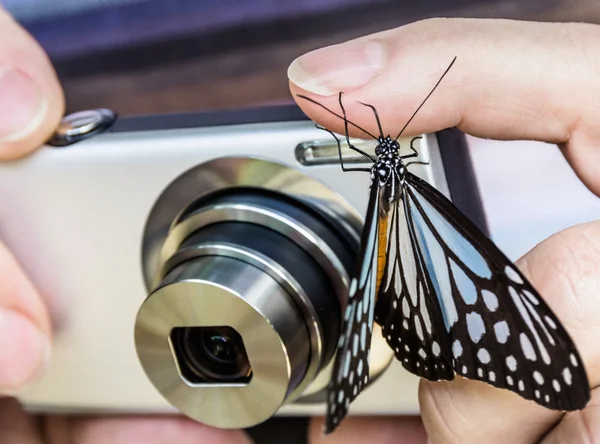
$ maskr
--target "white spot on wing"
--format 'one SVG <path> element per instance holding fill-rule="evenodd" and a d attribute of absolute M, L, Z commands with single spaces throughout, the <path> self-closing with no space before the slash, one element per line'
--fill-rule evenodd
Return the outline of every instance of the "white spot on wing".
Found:
<path fill-rule="evenodd" d="M 522 380 L 519 380 L 518 383 L 518 387 L 520 391 L 524 391 L 525 388 L 524 383 Z"/>
<path fill-rule="evenodd" d="M 569 368 L 565 368 L 562 373 L 565 383 L 570 386 L 572 383 L 572 375 Z"/>
<path fill-rule="evenodd" d="M 433 353 L 436 357 L 439 356 L 441 350 L 439 345 L 435 340 L 432 344 L 432 351 Z"/>
<path fill-rule="evenodd" d="M 573 367 L 577 367 L 578 365 L 575 355 L 572 352 L 570 355 L 570 361 L 573 366 Z"/>
<path fill-rule="evenodd" d="M 495 312 L 499 305 L 497 296 L 492 292 L 488 290 L 484 289 L 483 291 L 482 289 L 482 296 L 485 304 L 489 311 Z"/>
<path fill-rule="evenodd" d="M 552 385 L 554 389 L 556 392 L 560 392 L 561 389 L 560 384 L 557 380 L 553 380 L 552 383 Z"/>
<path fill-rule="evenodd" d="M 507 277 L 513 281 L 514 282 L 519 284 L 523 284 L 523 281 L 519 274 L 509 265 L 507 265 L 504 270 Z"/>
<path fill-rule="evenodd" d="M 351 282 L 349 291 L 349 295 L 353 295 L 356 293 L 357 287 L 357 279 L 355 278 L 353 278 Z"/>
<path fill-rule="evenodd" d="M 494 331 L 496 338 L 498 342 L 503 344 L 507 342 L 507 339 L 510 333 L 509 330 L 508 324 L 505 320 L 497 322 L 494 326 Z"/>
<path fill-rule="evenodd" d="M 415 315 L 413 320 L 414 322 L 415 328 L 417 335 L 422 342 L 424 339 L 423 332 L 420 320 L 417 315 Z"/>
<path fill-rule="evenodd" d="M 459 358 L 462 354 L 463 350 L 462 345 L 458 340 L 455 340 L 452 346 L 452 351 L 455 358 Z"/>
<path fill-rule="evenodd" d="M 402 313 L 404 317 L 408 318 L 410 314 L 411 311 L 408 302 L 408 300 L 405 296 L 402 301 Z"/>
<path fill-rule="evenodd" d="M 344 378 L 347 378 L 349 373 L 351 359 L 351 355 L 349 349 L 346 353 L 345 359 L 344 366 L 343 374 Z"/>
<path fill-rule="evenodd" d="M 366 333 L 367 335 L 366 329 L 366 325 L 367 324 L 363 323 L 361 328 L 361 332 L 360 341 L 361 350 L 366 350 Z"/>
<path fill-rule="evenodd" d="M 424 295 L 423 289 L 421 283 L 419 286 L 420 295 L 419 310 L 427 333 L 431 334 L 432 330 L 432 326 Z"/>
<path fill-rule="evenodd" d="M 514 371 L 512 372 L 516 371 L 517 367 L 517 362 L 513 355 L 506 357 L 506 364 L 509 370 Z"/>
<path fill-rule="evenodd" d="M 511 386 L 515 383 L 514 382 L 512 376 L 508 375 L 506 377 L 507 384 Z"/>
<path fill-rule="evenodd" d="M 344 316 L 344 320 L 347 322 L 350 319 L 352 311 L 352 306 L 353 305 L 349 304 L 348 305 L 346 308 Z"/>
<path fill-rule="evenodd" d="M 427 357 L 427 355 L 425 351 L 421 348 L 419 351 L 419 355 L 423 358 L 421 359 L 426 359 Z"/>
<path fill-rule="evenodd" d="M 532 361 L 536 361 L 537 357 L 535 351 L 531 342 L 529 338 L 525 333 L 521 333 L 520 336 L 520 343 L 524 356 L 528 359 Z"/>
<path fill-rule="evenodd" d="M 474 283 L 454 261 L 450 260 L 450 267 L 456 284 L 460 295 L 466 304 L 471 305 L 475 304 L 477 300 L 477 289 Z"/>
<path fill-rule="evenodd" d="M 533 377 L 536 382 L 541 385 L 544 383 L 544 379 L 542 375 L 539 371 L 538 372 L 537 370 L 533 372 Z"/>
<path fill-rule="evenodd" d="M 474 343 L 478 343 L 480 339 L 481 339 L 485 332 L 485 326 L 482 318 L 479 314 L 475 312 L 471 312 L 466 315 L 467 325 L 468 332 L 471 339 Z"/>
<path fill-rule="evenodd" d="M 362 300 L 358 302 L 357 308 L 355 314 L 357 324 L 359 322 L 362 316 L 362 308 L 363 302 Z"/>
<path fill-rule="evenodd" d="M 556 323 L 549 317 L 546 315 L 545 314 L 544 319 L 547 325 L 553 329 L 556 329 L 557 327 Z"/>
<path fill-rule="evenodd" d="M 535 305 L 539 305 L 539 301 L 532 293 L 527 290 L 523 290 L 523 294 L 531 303 Z"/>
<path fill-rule="evenodd" d="M 489 363 L 491 359 L 491 357 L 488 351 L 484 348 L 483 348 L 479 350 L 477 354 L 477 359 L 478 357 L 479 361 L 485 364 Z"/>
<path fill-rule="evenodd" d="M 495 382 L 496 378 L 495 372 L 491 371 L 488 374 L 488 378 L 490 382 Z"/>

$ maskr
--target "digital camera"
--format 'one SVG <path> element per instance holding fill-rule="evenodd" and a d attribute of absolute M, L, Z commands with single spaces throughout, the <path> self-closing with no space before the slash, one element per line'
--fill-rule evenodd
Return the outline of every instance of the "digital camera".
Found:
<path fill-rule="evenodd" d="M 354 272 L 370 184 L 369 173 L 342 172 L 336 139 L 318 129 L 295 105 L 194 114 L 120 117 L 105 108 L 68 115 L 45 147 L 25 159 L 0 166 L 0 234 L 45 297 L 51 313 L 55 335 L 52 359 L 44 377 L 19 396 L 31 411 L 74 413 L 180 412 L 200 422 L 220 428 L 247 428 L 277 415 L 321 415 L 351 278 Z M 424 165 L 411 165 L 412 171 L 439 189 L 486 233 L 486 224 L 464 136 L 456 128 L 425 135 L 414 144 Z M 418 414 L 417 378 L 400 367 L 377 327 L 371 345 L 370 384 L 353 404 L 349 414 Z M 342 139 L 341 151 L 346 165 L 365 163 Z M 352 144 L 372 154 L 377 141 L 352 139 Z M 401 149 L 410 149 L 410 139 L 400 139 Z"/>

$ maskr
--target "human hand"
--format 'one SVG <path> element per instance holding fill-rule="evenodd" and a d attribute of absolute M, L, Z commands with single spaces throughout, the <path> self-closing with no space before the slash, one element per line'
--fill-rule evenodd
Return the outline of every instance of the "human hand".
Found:
<path fill-rule="evenodd" d="M 392 133 L 403 126 L 455 55 L 458 59 L 451 71 L 405 131 L 406 136 L 432 132 L 455 126 L 474 136 L 507 140 L 536 140 L 557 144 L 577 175 L 590 190 L 600 197 L 600 127 L 597 115 L 600 104 L 600 27 L 586 24 L 558 24 L 496 20 L 430 19 L 309 53 L 293 63 L 288 70 L 292 95 L 305 94 L 332 109 L 338 109 L 338 91 L 343 91 L 346 110 L 350 119 L 371 132 L 378 133 L 371 111 L 357 102 L 369 103 L 377 108 L 384 127 Z M 600 439 L 600 393 L 597 388 L 600 381 L 600 322 L 600 222 L 592 222 L 568 229 L 548 238 L 516 263 L 562 321 L 581 353 L 592 389 L 592 399 L 584 410 L 565 414 L 548 410 L 509 391 L 497 389 L 487 384 L 459 377 L 451 382 L 420 381 L 419 398 L 423 427 L 416 418 L 346 418 L 335 433 L 325 438 L 321 437 L 322 419 L 316 419 L 311 423 L 310 439 L 312 443 L 326 442 L 424 443 L 428 436 L 431 443 L 567 443 L 594 442 Z M 312 119 L 331 130 L 344 134 L 343 121 L 308 102 L 300 100 L 299 104 Z"/>
<path fill-rule="evenodd" d="M 215 430 L 184 418 L 136 417 L 67 418 L 59 416 L 33 417 L 26 414 L 15 399 L 5 395 L 14 394 L 43 373 L 44 366 L 50 356 L 51 342 L 51 321 L 46 307 L 38 291 L 27 278 L 13 256 L 4 246 L 0 245 L 0 395 L 0 422 L 0 444 L 65 443 L 84 444 L 103 443 L 122 444 L 203 443 L 207 444 L 228 443 L 249 443 L 250 439 L 240 431 Z M 43 51 L 31 37 L 15 23 L 0 6 L 0 160 L 7 161 L 24 156 L 43 144 L 57 126 L 64 111 L 63 93 L 53 69 Z"/>

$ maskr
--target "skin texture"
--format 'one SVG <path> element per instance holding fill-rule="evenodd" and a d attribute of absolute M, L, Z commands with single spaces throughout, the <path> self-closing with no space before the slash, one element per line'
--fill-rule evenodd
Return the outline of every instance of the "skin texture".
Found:
<path fill-rule="evenodd" d="M 369 109 L 356 102 L 375 104 L 385 129 L 396 135 L 456 55 L 455 65 L 404 133 L 409 136 L 455 126 L 472 135 L 503 140 L 537 140 L 557 144 L 578 176 L 595 195 L 600 195 L 600 128 L 597 111 L 600 106 L 600 28 L 594 25 L 537 23 L 502 20 L 430 19 L 310 53 L 293 62 L 288 73 L 292 94 L 304 94 L 337 111 L 337 93 L 342 89 L 348 118 L 370 132 L 377 133 L 376 124 Z M 523 257 L 517 264 L 560 318 L 582 354 L 592 388 L 592 400 L 583 411 L 565 414 L 549 411 L 510 392 L 496 389 L 484 383 L 458 378 L 454 382 L 420 382 L 419 397 L 423 424 L 432 443 L 458 444 L 481 443 L 592 443 L 600 439 L 600 347 L 597 340 L 600 332 L 600 221 L 570 228 L 547 239 Z M 311 427 L 311 443 L 327 442 L 424 443 L 427 439 L 414 418 L 382 418 L 372 419 L 348 417 L 335 434 L 321 437 L 322 419 L 315 419 Z M 319 124 L 343 134 L 343 122 L 307 101 L 296 99 L 304 111 Z M 365 137 L 359 130 L 352 136 Z"/>

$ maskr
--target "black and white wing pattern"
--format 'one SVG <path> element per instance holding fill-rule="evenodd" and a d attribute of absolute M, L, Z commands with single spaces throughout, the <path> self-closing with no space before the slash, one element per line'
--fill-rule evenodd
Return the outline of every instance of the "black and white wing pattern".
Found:
<path fill-rule="evenodd" d="M 467 378 L 484 381 L 496 387 L 507 389 L 550 409 L 565 411 L 582 409 L 590 399 L 589 382 L 578 351 L 558 319 L 524 276 L 496 246 L 442 194 L 426 182 L 411 173 L 406 173 L 402 196 L 405 219 L 398 221 L 409 235 L 403 242 L 409 242 L 416 260 L 415 270 L 412 277 L 408 257 L 400 256 L 400 268 L 405 271 L 403 282 L 410 287 L 408 294 L 418 287 L 416 299 L 420 305 L 401 306 L 393 292 L 382 292 L 378 301 L 378 313 L 389 312 L 383 322 L 384 335 L 398 330 L 397 322 L 404 322 L 406 311 L 420 315 L 420 322 L 428 314 L 432 320 L 429 335 L 419 334 L 418 326 L 411 324 L 418 334 L 412 337 L 425 352 L 421 356 L 413 354 L 404 356 L 404 366 L 418 375 L 431 379 L 451 379 L 450 375 L 424 372 L 422 368 L 425 363 L 439 365 L 449 363 L 457 374 Z M 387 336 L 390 346 L 397 347 L 406 341 L 403 334 Z M 416 283 L 407 282 L 416 278 Z"/>
<path fill-rule="evenodd" d="M 408 371 L 431 380 L 452 380 L 455 376 L 450 359 L 441 350 L 448 350 L 450 345 L 443 327 L 443 313 L 435 298 L 435 290 L 431 282 L 423 253 L 417 246 L 415 229 L 407 223 L 408 208 L 406 199 L 401 198 L 390 210 L 390 222 L 387 249 L 387 260 L 376 307 L 375 321 L 382 326 L 382 332 L 388 344 L 394 352 L 396 358 Z"/>
<path fill-rule="evenodd" d="M 370 348 L 374 319 L 374 309 L 376 301 L 379 239 L 381 191 L 374 180 L 371 188 L 366 219 L 361 241 L 361 249 L 359 253 L 356 272 L 350 284 L 349 297 L 345 311 L 337 351 L 334 362 L 331 379 L 328 388 L 327 408 L 324 433 L 327 434 L 334 430 L 346 415 L 350 404 L 368 383 L 370 352 Z"/>

